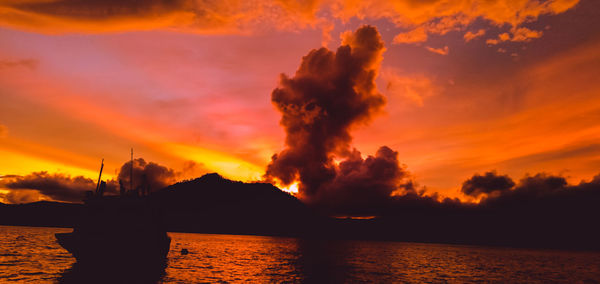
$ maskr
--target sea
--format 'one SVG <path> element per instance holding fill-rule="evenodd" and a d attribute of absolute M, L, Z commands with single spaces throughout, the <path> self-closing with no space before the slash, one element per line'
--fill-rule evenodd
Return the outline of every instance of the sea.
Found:
<path fill-rule="evenodd" d="M 169 233 L 172 239 L 171 247 L 165 267 L 139 272 L 133 275 L 123 275 L 124 269 L 112 269 L 110 263 L 98 271 L 81 270 L 73 257 L 56 243 L 54 233 L 69 232 L 73 229 L 0 226 L 0 282 L 7 283 L 192 283 L 424 283 L 600 283 L 600 252 L 528 249 L 457 245 L 367 241 L 312 240 L 278 237 L 180 233 Z M 187 249 L 188 254 L 182 253 L 182 249 Z"/>

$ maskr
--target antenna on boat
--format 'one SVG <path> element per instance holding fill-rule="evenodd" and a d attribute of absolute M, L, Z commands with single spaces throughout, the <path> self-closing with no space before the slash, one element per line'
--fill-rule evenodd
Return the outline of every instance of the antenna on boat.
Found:
<path fill-rule="evenodd" d="M 103 157 L 101 164 L 101 166 L 98 180 L 96 190 L 96 195 L 99 191 L 100 184 L 101 180 L 101 177 L 103 169 L 103 163 L 104 159 Z"/>
<path fill-rule="evenodd" d="M 131 159 L 130 176 L 130 190 L 133 190 L 133 148 L 131 148 Z"/>

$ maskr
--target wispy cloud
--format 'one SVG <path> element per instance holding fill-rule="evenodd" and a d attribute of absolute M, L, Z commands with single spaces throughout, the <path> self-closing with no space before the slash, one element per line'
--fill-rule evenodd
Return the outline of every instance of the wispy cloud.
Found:
<path fill-rule="evenodd" d="M 538 38 L 542 37 L 543 33 L 542 31 L 531 30 L 531 29 L 524 27 L 516 27 L 512 29 L 511 28 L 510 33 L 506 32 L 499 34 L 497 38 L 487 39 L 486 42 L 489 45 L 495 45 L 499 43 L 508 41 L 513 42 L 527 42 L 532 40 Z"/>
<path fill-rule="evenodd" d="M 417 106 L 423 107 L 426 99 L 440 92 L 440 88 L 434 83 L 432 79 L 422 74 L 406 74 L 392 68 L 386 68 L 381 71 L 381 76 L 385 83 L 386 95 L 390 97 L 401 97 Z"/>
<path fill-rule="evenodd" d="M 478 37 L 484 36 L 483 35 L 487 32 L 483 29 L 479 29 L 478 31 L 474 32 L 469 31 L 466 33 L 465 33 L 463 37 L 466 42 L 468 42 Z"/>
<path fill-rule="evenodd" d="M 427 33 L 424 27 L 419 27 L 417 28 L 412 30 L 408 32 L 402 33 L 399 34 L 394 37 L 393 42 L 394 43 L 398 44 L 403 43 L 419 43 L 427 41 L 428 37 Z"/>
<path fill-rule="evenodd" d="M 443 48 L 435 48 L 427 46 L 425 47 L 428 51 L 442 55 L 447 55 L 449 53 L 449 49 L 448 46 L 444 46 Z"/>
<path fill-rule="evenodd" d="M 426 41 L 429 35 L 442 35 L 452 31 L 465 30 L 477 20 L 482 19 L 497 27 L 507 26 L 513 30 L 513 39 L 532 38 L 533 34 L 520 30 L 523 23 L 533 22 L 543 15 L 553 15 L 563 13 L 576 5 L 579 0 L 519 1 L 506 0 L 496 1 L 471 0 L 467 1 L 429 1 L 416 3 L 410 0 L 392 1 L 373 0 L 359 1 L 334 0 L 330 1 L 311 0 L 302 2 L 266 0 L 252 1 L 204 1 L 190 0 L 164 1 L 155 0 L 145 1 L 123 1 L 31 0 L 24 2 L 15 1 L 1 2 L 0 7 L 0 26 L 52 34 L 74 32 L 96 33 L 161 29 L 206 34 L 244 34 L 269 30 L 296 30 L 309 27 L 331 26 L 323 23 L 335 20 L 346 21 L 354 17 L 362 19 L 386 19 L 400 27 L 409 28 L 407 32 L 397 34 L 393 42 L 414 44 Z M 467 32 L 464 37 L 467 42 L 485 33 L 485 29 L 481 28 L 475 32 Z"/>

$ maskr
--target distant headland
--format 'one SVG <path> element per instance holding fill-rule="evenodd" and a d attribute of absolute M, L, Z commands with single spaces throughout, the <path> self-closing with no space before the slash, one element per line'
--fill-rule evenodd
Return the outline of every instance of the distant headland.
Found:
<path fill-rule="evenodd" d="M 213 172 L 196 179 L 177 183 L 152 193 L 148 196 L 160 204 L 168 231 L 183 232 L 280 236 L 311 238 L 356 239 L 508 246 L 575 249 L 599 249 L 600 230 L 593 220 L 600 215 L 600 193 L 591 187 L 565 193 L 558 193 L 533 200 L 524 199 L 520 202 L 499 201 L 479 205 L 447 201 L 437 201 L 429 197 L 406 195 L 392 206 L 380 209 L 381 215 L 370 218 L 333 217 L 268 183 L 244 183 L 226 179 Z M 59 227 L 72 227 L 76 222 L 83 204 L 41 201 L 32 203 L 14 205 L 0 204 L 0 225 Z"/>

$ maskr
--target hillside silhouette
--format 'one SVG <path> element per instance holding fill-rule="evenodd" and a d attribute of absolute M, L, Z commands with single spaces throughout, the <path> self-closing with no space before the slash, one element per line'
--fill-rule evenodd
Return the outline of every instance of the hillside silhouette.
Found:
<path fill-rule="evenodd" d="M 165 221 L 171 231 L 212 233 L 284 235 L 293 236 L 302 235 L 307 232 L 308 225 L 323 219 L 315 214 L 304 204 L 296 198 L 274 186 L 267 183 L 246 183 L 228 180 L 213 172 L 193 180 L 176 183 L 152 194 L 151 198 L 160 203 L 164 211 Z"/>
<path fill-rule="evenodd" d="M 476 204 L 447 199 L 440 201 L 432 197 L 411 193 L 396 197 L 393 201 L 379 208 L 379 216 L 371 219 L 335 218 L 322 214 L 320 208 L 311 207 L 291 195 L 268 183 L 245 183 L 226 179 L 215 173 L 195 179 L 177 183 L 152 193 L 148 198 L 162 209 L 163 220 L 169 232 L 183 232 L 288 236 L 307 238 L 353 239 L 444 243 L 575 249 L 600 249 L 600 229 L 597 225 L 597 219 L 600 215 L 600 192 L 594 182 L 571 188 L 556 190 L 552 194 L 540 195 L 530 189 L 512 190 L 509 195 Z M 0 225 L 11 225 L 72 227 L 81 212 L 83 205 L 43 201 L 26 204 L 14 205 L 0 204 Z"/>
<path fill-rule="evenodd" d="M 6 204 L 0 203 L 0 224 L 5 225 L 37 226 L 42 227 L 73 227 L 78 217 L 83 209 L 83 204 L 68 203 L 47 201 L 40 201 L 36 202 L 23 204 Z"/>

